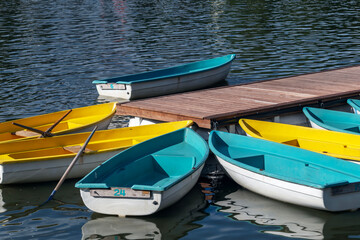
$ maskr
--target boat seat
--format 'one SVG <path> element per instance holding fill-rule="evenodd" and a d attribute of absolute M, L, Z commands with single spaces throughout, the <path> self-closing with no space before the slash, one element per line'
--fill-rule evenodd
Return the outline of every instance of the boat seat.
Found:
<path fill-rule="evenodd" d="M 63 147 L 64 150 L 74 153 L 78 153 L 82 146 L 80 145 L 77 145 L 73 146 L 67 146 Z M 87 153 L 95 151 L 90 149 L 88 149 L 90 148 L 85 148 L 84 152 Z"/>
<path fill-rule="evenodd" d="M 263 170 L 265 169 L 265 157 L 263 154 L 260 154 L 256 155 L 252 155 L 246 156 L 239 158 L 234 159 L 242 163 L 253 167 L 258 169 Z"/>
<path fill-rule="evenodd" d="M 21 131 L 17 131 L 13 133 L 15 135 L 21 137 L 27 137 L 40 136 L 40 134 L 35 132 L 24 130 L 19 130 Z"/>
<path fill-rule="evenodd" d="M 290 140 L 282 142 L 284 144 L 294 146 L 299 147 L 300 145 L 297 139 L 292 139 L 294 140 Z"/>
<path fill-rule="evenodd" d="M 264 170 L 265 166 L 265 159 L 264 154 L 259 154 L 259 152 L 255 150 L 246 149 L 246 150 L 242 148 L 231 147 L 228 151 L 229 157 L 234 160 L 242 163 L 252 167 Z"/>
<path fill-rule="evenodd" d="M 134 184 L 131 188 L 135 190 L 140 190 L 157 191 L 162 191 L 166 190 L 169 186 L 171 186 L 177 182 L 177 180 L 181 177 L 168 177 L 163 179 L 162 179 L 152 185 L 146 185 L 138 184 Z"/>
<path fill-rule="evenodd" d="M 360 128 L 357 126 L 353 127 L 351 127 L 343 129 L 345 130 L 353 132 L 360 133 Z"/>

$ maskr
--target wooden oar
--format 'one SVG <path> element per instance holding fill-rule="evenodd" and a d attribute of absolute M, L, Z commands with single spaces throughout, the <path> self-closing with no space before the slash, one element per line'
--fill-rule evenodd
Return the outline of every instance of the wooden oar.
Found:
<path fill-rule="evenodd" d="M 47 201 L 40 205 L 41 206 L 45 204 L 51 200 L 64 181 L 66 177 L 75 164 L 78 159 L 81 155 L 85 149 L 88 143 L 97 129 L 97 126 L 96 126 L 91 133 L 80 150 L 79 151 L 66 170 L 56 186 L 49 197 Z"/>
<path fill-rule="evenodd" d="M 14 122 L 12 122 L 12 124 L 23 128 L 40 134 L 43 136 L 41 137 L 51 137 L 54 135 L 50 132 L 73 110 L 71 109 L 70 109 L 56 122 L 45 131 L 44 131 L 27 126 Z"/>
<path fill-rule="evenodd" d="M 45 134 L 49 134 L 64 118 L 73 111 L 72 110 L 71 108 L 70 110 L 69 110 L 56 122 L 50 127 L 45 131 Z"/>
<path fill-rule="evenodd" d="M 14 122 L 12 122 L 12 124 L 23 128 L 29 130 L 33 132 L 39 133 L 41 135 L 45 137 L 53 136 L 53 134 L 49 133 L 46 134 L 44 131 L 30 127 Z"/>

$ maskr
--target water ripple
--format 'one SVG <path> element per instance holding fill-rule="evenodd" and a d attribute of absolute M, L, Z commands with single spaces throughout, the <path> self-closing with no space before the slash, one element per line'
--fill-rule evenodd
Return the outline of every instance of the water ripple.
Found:
<path fill-rule="evenodd" d="M 282 77 L 360 64 L 360 34 L 359 1 L 355 0 L 344 1 L 338 0 L 314 1 L 236 0 L 173 1 L 163 0 L 100 0 L 57 0 L 53 1 L 35 0 L 9 0 L 0 2 L 0 121 L 26 117 L 71 108 L 86 106 L 101 102 L 92 81 L 99 79 L 163 68 L 231 53 L 238 54 L 226 82 L 230 85 L 266 79 Z M 8 222 L 6 228 L 11 238 L 31 238 L 33 233 L 44 238 L 50 238 L 51 231 L 64 238 L 70 238 L 72 232 L 79 234 L 79 229 L 88 214 L 71 208 L 67 209 L 43 209 L 19 219 Z M 196 236 L 206 236 L 208 229 L 216 228 L 224 218 L 211 212 L 200 224 L 208 226 L 189 233 L 190 238 Z M 234 229 L 240 226 L 226 220 L 226 225 L 217 236 L 229 237 L 227 233 L 234 230 L 240 235 L 242 229 Z M 127 119 L 116 118 L 112 126 L 126 124 Z M 12 211 L 1 214 L 0 219 L 7 219 L 8 215 L 17 215 Z M 36 205 L 22 202 L 18 206 Z M 257 233 L 255 229 L 248 238 L 252 238 Z M 80 212 L 79 217 L 73 215 L 74 212 Z M 240 227 L 249 228 L 245 223 Z"/>

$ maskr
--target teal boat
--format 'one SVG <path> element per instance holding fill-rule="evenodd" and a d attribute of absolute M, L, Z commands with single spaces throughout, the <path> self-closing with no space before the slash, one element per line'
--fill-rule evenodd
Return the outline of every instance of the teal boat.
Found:
<path fill-rule="evenodd" d="M 304 107 L 303 112 L 309 121 L 313 128 L 329 130 L 347 133 L 356 134 L 360 134 L 360 115 L 355 114 L 351 113 L 331 110 L 318 108 Z"/>
<path fill-rule="evenodd" d="M 103 214 L 125 216 L 129 215 L 138 216 L 151 214 L 169 206 L 179 200 L 192 189 L 199 177 L 209 152 L 208 146 L 204 139 L 191 129 L 185 128 L 149 140 L 138 144 L 109 159 L 91 172 L 77 183 L 75 187 L 80 188 L 81 196 L 85 204 L 90 210 Z"/>
<path fill-rule="evenodd" d="M 126 99 L 134 99 L 150 97 L 175 93 L 193 90 L 207 87 L 225 79 L 230 70 L 231 64 L 235 58 L 235 54 L 232 54 L 224 56 L 186 64 L 168 68 L 152 71 L 106 79 L 93 81 L 96 86 L 98 93 L 102 96 Z"/>
<path fill-rule="evenodd" d="M 352 108 L 353 112 L 356 114 L 360 114 L 360 100 L 358 99 L 348 99 L 347 102 Z"/>
<path fill-rule="evenodd" d="M 321 154 L 275 142 L 229 133 L 216 131 L 212 131 L 209 137 L 209 145 L 211 150 L 216 156 L 219 162 L 229 176 L 241 186 L 264 196 L 285 202 L 312 208 L 330 211 L 341 211 L 358 209 L 360 206 L 360 165 Z"/>

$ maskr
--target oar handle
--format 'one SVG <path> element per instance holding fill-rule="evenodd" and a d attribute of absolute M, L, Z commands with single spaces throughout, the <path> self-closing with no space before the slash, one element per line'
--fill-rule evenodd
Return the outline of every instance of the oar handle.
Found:
<path fill-rule="evenodd" d="M 91 133 L 87 139 L 84 144 L 78 152 L 77 154 L 68 167 L 64 173 L 62 177 L 54 189 L 54 191 L 57 191 L 62 184 L 66 177 L 77 161 L 78 159 L 84 151 L 87 145 L 94 134 L 98 127 L 96 126 Z"/>
<path fill-rule="evenodd" d="M 88 137 L 84 144 L 78 152 L 68 167 L 59 181 L 49 197 L 44 203 L 39 206 L 41 206 L 45 204 L 50 201 L 53 197 L 64 181 L 66 177 L 74 165 L 85 149 L 90 140 L 94 134 L 98 127 L 96 126 Z"/>
<path fill-rule="evenodd" d="M 61 118 L 50 127 L 45 131 L 46 134 L 50 133 L 66 116 L 72 112 L 72 109 L 71 109 L 65 113 Z"/>

